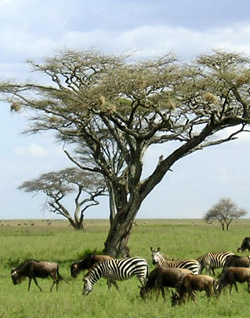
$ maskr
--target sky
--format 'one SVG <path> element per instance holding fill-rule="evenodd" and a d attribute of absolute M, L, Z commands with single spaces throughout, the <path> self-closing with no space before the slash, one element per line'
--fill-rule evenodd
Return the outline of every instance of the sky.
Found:
<path fill-rule="evenodd" d="M 13 79 L 23 81 L 33 76 L 26 62 L 28 58 L 37 61 L 54 55 L 58 50 L 69 49 L 85 50 L 94 48 L 104 53 L 113 54 L 132 52 L 140 59 L 155 57 L 172 51 L 182 61 L 189 61 L 201 54 L 211 53 L 215 49 L 242 53 L 250 56 L 250 4 L 249 0 L 140 0 L 70 0 L 0 0 L 0 80 Z M 138 214 L 138 218 L 202 218 L 207 211 L 222 198 L 230 198 L 239 207 L 247 210 L 250 218 L 250 135 L 246 134 L 235 141 L 194 153 L 175 164 L 172 171 L 167 173 L 164 179 L 145 200 Z M 61 145 L 55 143 L 53 135 L 44 134 L 29 136 L 22 134 L 28 123 L 26 114 L 11 113 L 8 104 L 0 101 L 0 219 L 45 219 L 59 217 L 44 209 L 45 196 L 41 195 L 34 196 L 16 189 L 23 182 L 37 177 L 42 173 L 59 170 L 69 166 Z M 85 218 L 108 218 L 109 212 L 107 199 L 103 199 L 98 207 L 87 210 Z M 150 170 L 150 165 L 161 153 L 163 149 L 155 148 L 145 156 L 145 166 Z"/>

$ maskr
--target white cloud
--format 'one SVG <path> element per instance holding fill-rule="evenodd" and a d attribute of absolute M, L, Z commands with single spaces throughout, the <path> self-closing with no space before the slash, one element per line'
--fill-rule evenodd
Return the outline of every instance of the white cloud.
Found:
<path fill-rule="evenodd" d="M 84 49 L 95 46 L 98 49 L 115 53 L 130 50 L 139 50 L 137 54 L 140 56 L 151 56 L 172 51 L 177 54 L 180 58 L 193 58 L 198 55 L 204 53 L 209 53 L 213 49 L 222 49 L 250 54 L 250 45 L 245 39 L 250 37 L 250 25 L 242 25 L 238 24 L 229 28 L 211 29 L 202 32 L 184 28 L 176 28 L 168 26 L 157 25 L 147 26 L 143 26 L 132 29 L 120 31 L 113 31 L 102 29 L 97 29 L 87 32 L 75 32 L 71 31 L 66 33 L 61 43 L 61 47 Z M 60 48 L 60 42 L 56 45 Z"/>
<path fill-rule="evenodd" d="M 69 29 L 62 32 L 56 37 L 50 32 L 38 35 L 29 32 L 28 34 L 26 29 L 10 28 L 5 32 L 0 32 L 0 39 L 3 49 L 0 54 L 2 63 L 8 63 L 8 70 L 12 69 L 11 64 L 21 63 L 30 58 L 35 60 L 54 54 L 56 50 L 65 48 L 74 49 L 87 49 L 94 47 L 98 50 L 108 53 L 118 54 L 129 51 L 129 52 L 136 51 L 136 58 L 152 57 L 164 53 L 172 52 L 177 54 L 180 59 L 193 59 L 198 55 L 205 53 L 211 53 L 212 49 L 218 49 L 241 52 L 250 55 L 250 45 L 246 39 L 250 38 L 250 24 L 238 24 L 225 28 L 210 29 L 202 31 L 180 27 L 173 27 L 166 25 L 143 25 L 137 28 L 120 30 L 113 29 L 97 28 L 87 31 L 85 30 L 73 31 Z M 9 39 L 14 39 L 10 43 Z M 18 73 L 20 68 L 16 68 Z M 8 76 L 6 71 L 5 76 Z"/>
<path fill-rule="evenodd" d="M 46 150 L 42 147 L 35 143 L 33 143 L 25 147 L 16 147 L 14 150 L 15 154 L 19 156 L 24 156 L 41 157 L 47 157 L 48 154 Z"/>

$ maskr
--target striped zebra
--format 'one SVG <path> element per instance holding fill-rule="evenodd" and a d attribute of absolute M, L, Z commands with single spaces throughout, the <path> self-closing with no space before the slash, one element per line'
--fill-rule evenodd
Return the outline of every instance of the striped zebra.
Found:
<path fill-rule="evenodd" d="M 134 276 L 138 276 L 137 277 L 143 287 L 146 283 L 148 274 L 148 265 L 145 259 L 133 257 L 134 258 L 116 259 L 112 259 L 97 263 L 90 269 L 83 279 L 84 283 L 83 294 L 88 295 L 92 290 L 95 283 L 101 278 L 107 278 L 108 284 L 109 289 L 112 283 L 118 290 L 118 286 L 115 280 L 124 280 L 129 279 Z"/>
<path fill-rule="evenodd" d="M 193 274 L 199 274 L 200 272 L 201 267 L 199 262 L 198 261 L 194 259 L 178 260 L 170 260 L 166 259 L 166 257 L 159 252 L 160 250 L 160 248 L 154 249 L 151 247 L 150 249 L 152 253 L 152 257 L 153 263 L 154 265 L 158 265 L 162 266 L 167 267 L 184 268 L 189 270 L 192 271 Z"/>
<path fill-rule="evenodd" d="M 227 251 L 223 252 L 211 252 L 197 258 L 197 261 L 200 263 L 201 267 L 201 273 L 205 267 L 206 268 L 206 272 L 210 272 L 211 270 L 214 276 L 215 274 L 214 268 L 215 269 L 224 267 L 224 265 L 228 256 L 235 255 L 234 253 Z"/>

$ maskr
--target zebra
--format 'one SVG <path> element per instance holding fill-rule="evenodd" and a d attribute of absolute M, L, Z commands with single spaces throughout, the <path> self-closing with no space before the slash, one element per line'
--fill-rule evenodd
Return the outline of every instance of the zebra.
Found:
<path fill-rule="evenodd" d="M 220 268 L 224 267 L 224 265 L 228 256 L 235 255 L 234 253 L 227 251 L 223 252 L 211 252 L 201 256 L 197 258 L 197 260 L 200 264 L 201 266 L 201 273 L 205 267 L 206 268 L 206 272 L 208 271 L 210 275 L 210 269 L 215 277 L 215 273 L 214 269 Z"/>
<path fill-rule="evenodd" d="M 129 279 L 134 276 L 137 276 L 142 286 L 146 285 L 148 274 L 148 265 L 146 260 L 141 258 L 133 257 L 132 258 L 118 259 L 112 259 L 97 263 L 92 267 L 84 277 L 83 282 L 84 280 L 83 294 L 88 295 L 92 290 L 95 283 L 101 278 L 107 278 L 108 284 L 109 289 L 112 282 L 118 291 L 118 286 L 115 280 L 124 280 Z"/>
<path fill-rule="evenodd" d="M 154 265 L 158 265 L 166 267 L 170 267 L 183 268 L 190 270 L 194 274 L 199 274 L 201 269 L 200 263 L 196 260 L 195 259 L 177 260 L 170 260 L 166 259 L 166 257 L 159 252 L 160 250 L 160 248 L 154 249 L 151 247 L 150 249 L 152 253 L 152 257 L 153 263 Z"/>

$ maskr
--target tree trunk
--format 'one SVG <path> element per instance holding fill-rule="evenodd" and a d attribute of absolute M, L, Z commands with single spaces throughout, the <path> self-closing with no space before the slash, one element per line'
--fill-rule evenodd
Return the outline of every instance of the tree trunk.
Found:
<path fill-rule="evenodd" d="M 125 257 L 130 256 L 130 251 L 128 246 L 128 242 L 131 231 L 133 224 L 135 218 L 139 208 L 134 207 L 132 210 L 126 211 L 126 209 L 117 213 L 112 223 L 106 240 L 104 244 L 104 251 L 106 254 L 116 258 L 121 257 Z"/>
<path fill-rule="evenodd" d="M 84 226 L 83 225 L 83 221 L 80 221 L 76 222 L 78 221 L 71 219 L 73 218 L 67 218 L 71 226 L 76 230 L 83 230 Z"/>
<path fill-rule="evenodd" d="M 225 230 L 225 227 L 223 222 L 221 222 L 221 226 L 223 231 Z"/>

